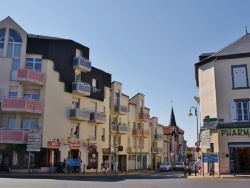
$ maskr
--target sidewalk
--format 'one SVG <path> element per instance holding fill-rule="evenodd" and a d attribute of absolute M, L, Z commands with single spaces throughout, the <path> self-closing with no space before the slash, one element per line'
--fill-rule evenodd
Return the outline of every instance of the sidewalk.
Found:
<path fill-rule="evenodd" d="M 204 178 L 222 178 L 220 179 L 225 178 L 250 178 L 250 174 L 249 173 L 247 174 L 242 173 L 240 174 L 234 174 L 236 175 L 232 174 L 217 174 L 210 176 L 210 174 L 205 174 L 203 175 L 205 176 L 196 174 L 196 177 L 194 173 L 191 173 L 193 174 L 187 176 L 187 178 L 197 178 L 195 179 Z"/>
<path fill-rule="evenodd" d="M 54 176 L 60 177 L 71 176 L 69 177 L 76 176 L 113 176 L 121 176 L 126 175 L 143 174 L 153 173 L 156 171 L 152 170 L 151 171 L 145 170 L 131 170 L 127 171 L 115 171 L 117 172 L 112 171 L 108 171 L 107 175 L 104 175 L 104 172 L 90 172 L 72 173 L 63 173 L 53 172 L 49 173 L 39 172 L 29 172 L 31 173 L 25 172 L 9 172 L 11 173 L 5 172 L 0 172 L 0 177 L 4 177 L 19 176 L 39 176 L 43 177 L 46 176 L 50 177 L 49 176 L 53 177 Z"/>

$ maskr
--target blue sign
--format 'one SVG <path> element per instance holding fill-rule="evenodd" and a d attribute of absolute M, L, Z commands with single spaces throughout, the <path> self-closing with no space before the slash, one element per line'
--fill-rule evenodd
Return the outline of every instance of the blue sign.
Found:
<path fill-rule="evenodd" d="M 66 159 L 66 164 L 67 166 L 80 167 L 81 165 L 81 160 L 79 159 Z"/>
<path fill-rule="evenodd" d="M 203 157 L 202 158 L 203 162 L 218 162 L 218 154 L 214 153 L 210 154 L 212 153 L 203 153 Z"/>

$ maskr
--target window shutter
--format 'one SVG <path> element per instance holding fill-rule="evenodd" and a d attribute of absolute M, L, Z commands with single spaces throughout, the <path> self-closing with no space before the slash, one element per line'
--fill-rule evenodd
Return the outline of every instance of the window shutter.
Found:
<path fill-rule="evenodd" d="M 230 102 L 230 116 L 231 122 L 237 122 L 237 107 L 235 102 Z"/>

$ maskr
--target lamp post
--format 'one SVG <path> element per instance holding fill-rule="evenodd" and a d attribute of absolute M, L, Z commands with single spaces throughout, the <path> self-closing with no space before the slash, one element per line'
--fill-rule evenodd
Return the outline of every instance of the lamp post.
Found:
<path fill-rule="evenodd" d="M 190 117 L 195 115 L 196 116 L 197 124 L 197 141 L 199 141 L 199 137 L 198 124 L 198 120 L 197 107 L 192 107 L 191 106 L 190 111 L 188 115 L 189 117 L 190 115 Z M 191 109 L 195 109 L 195 114 L 193 115 L 191 111 L 193 110 Z"/>

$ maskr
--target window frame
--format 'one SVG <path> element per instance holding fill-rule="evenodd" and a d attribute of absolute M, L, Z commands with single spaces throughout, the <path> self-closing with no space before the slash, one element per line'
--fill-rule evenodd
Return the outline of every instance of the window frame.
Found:
<path fill-rule="evenodd" d="M 243 64 L 241 65 L 235 65 L 231 66 L 232 83 L 232 88 L 235 89 L 244 89 L 249 88 L 248 75 L 248 73 L 247 64 Z M 235 79 L 236 79 L 234 74 L 234 70 L 238 68 L 244 68 L 245 70 L 245 78 L 246 86 L 240 87 L 242 86 L 237 87 L 236 85 L 235 87 Z"/>

